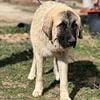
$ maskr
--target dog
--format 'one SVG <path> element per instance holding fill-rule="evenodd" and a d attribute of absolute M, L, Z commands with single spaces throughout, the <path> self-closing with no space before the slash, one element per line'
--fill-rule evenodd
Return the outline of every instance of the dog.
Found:
<path fill-rule="evenodd" d="M 68 82 L 67 78 L 68 68 L 68 52 L 72 47 L 75 48 L 77 42 L 77 38 L 82 38 L 81 20 L 80 19 L 79 15 L 71 8 L 64 4 L 52 1 L 48 1 L 44 3 L 40 5 L 40 6 L 36 11 L 33 16 L 33 19 L 30 32 L 30 38 L 32 43 L 34 55 L 32 66 L 30 72 L 28 76 L 28 79 L 32 80 L 36 77 L 35 89 L 34 90 L 32 94 L 35 97 L 41 96 L 43 92 L 43 66 L 44 58 L 48 56 L 53 56 L 54 58 L 54 73 L 56 77 L 56 81 L 60 79 L 60 100 L 71 100 L 68 93 Z"/>

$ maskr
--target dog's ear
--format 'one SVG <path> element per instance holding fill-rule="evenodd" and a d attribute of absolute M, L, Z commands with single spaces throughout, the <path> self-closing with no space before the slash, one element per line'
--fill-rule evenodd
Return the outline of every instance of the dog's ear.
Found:
<path fill-rule="evenodd" d="M 67 15 L 71 22 L 73 22 L 77 24 L 78 26 L 78 38 L 81 39 L 83 38 L 82 31 L 83 33 L 82 24 L 81 26 L 81 21 L 80 17 L 76 16 L 72 11 L 67 11 Z M 78 22 L 78 20 L 79 20 L 79 21 Z"/>
<path fill-rule="evenodd" d="M 79 39 L 83 39 L 83 29 L 81 24 L 79 31 L 78 37 Z"/>
<path fill-rule="evenodd" d="M 48 17 L 47 16 L 44 20 L 42 29 L 43 31 L 49 39 L 50 40 L 52 40 L 52 31 L 53 23 L 52 18 Z"/>

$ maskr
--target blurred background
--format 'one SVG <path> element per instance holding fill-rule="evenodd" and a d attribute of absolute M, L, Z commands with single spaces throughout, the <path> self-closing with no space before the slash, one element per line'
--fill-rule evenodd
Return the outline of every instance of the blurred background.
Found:
<path fill-rule="evenodd" d="M 0 26 L 11 26 L 16 25 L 21 22 L 27 23 L 31 23 L 33 13 L 40 4 L 39 4 L 38 0 L 0 0 Z M 75 8 L 75 9 L 80 15 L 80 9 L 84 8 L 84 1 L 85 3 L 86 1 L 88 6 L 88 2 L 87 2 L 88 0 L 55 0 L 56 1 L 65 3 L 70 6 L 74 8 Z M 92 0 L 92 4 L 93 2 L 93 4 L 97 2 L 97 0 Z M 41 1 L 45 1 L 47 0 L 43 0 Z M 89 0 L 90 2 L 91 0 Z"/>
<path fill-rule="evenodd" d="M 55 81 L 55 78 L 53 72 L 53 59 L 52 57 L 48 57 L 45 64 L 44 65 L 44 80 L 45 84 L 44 85 L 44 95 L 38 98 L 35 98 L 31 95 L 34 88 L 35 81 L 30 81 L 27 79 L 29 71 L 31 67 L 32 63 L 32 59 L 34 55 L 32 51 L 33 51 L 32 48 L 29 35 L 30 31 L 30 27 L 32 20 L 33 15 L 35 11 L 39 6 L 40 5 L 38 1 L 36 0 L 0 0 L 0 100 L 59 100 L 59 82 Z M 70 52 L 69 59 L 69 67 L 68 80 L 70 97 L 74 100 L 100 100 L 100 9 L 97 3 L 98 0 L 55 0 L 58 2 L 62 2 L 72 7 L 80 16 L 82 21 L 83 31 L 83 39 L 78 39 L 78 40 L 76 48 L 72 48 Z M 41 0 L 45 2 L 47 0 Z"/>

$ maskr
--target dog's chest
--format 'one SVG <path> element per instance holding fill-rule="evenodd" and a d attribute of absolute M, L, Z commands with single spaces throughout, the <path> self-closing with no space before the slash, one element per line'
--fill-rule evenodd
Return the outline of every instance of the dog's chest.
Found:
<path fill-rule="evenodd" d="M 41 53 L 43 57 L 52 56 L 54 54 L 47 48 L 45 47 L 41 49 Z"/>

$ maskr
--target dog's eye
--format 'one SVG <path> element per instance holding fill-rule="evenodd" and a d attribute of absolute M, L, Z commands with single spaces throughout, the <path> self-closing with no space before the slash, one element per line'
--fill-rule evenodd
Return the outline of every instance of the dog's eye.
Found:
<path fill-rule="evenodd" d="M 75 21 L 74 21 L 71 26 L 72 29 L 76 29 L 78 26 Z"/>
<path fill-rule="evenodd" d="M 60 28 L 66 29 L 68 27 L 66 22 L 63 22 L 59 24 L 58 27 L 62 27 Z"/>

